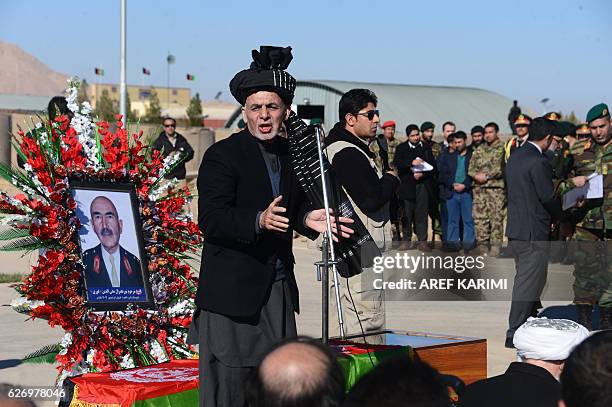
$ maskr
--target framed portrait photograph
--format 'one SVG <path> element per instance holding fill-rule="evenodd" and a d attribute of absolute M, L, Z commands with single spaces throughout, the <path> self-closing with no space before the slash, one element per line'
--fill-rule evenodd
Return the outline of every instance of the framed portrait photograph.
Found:
<path fill-rule="evenodd" d="M 84 267 L 83 279 L 87 302 L 94 310 L 124 310 L 130 303 L 143 308 L 153 309 L 152 291 L 149 280 L 147 256 L 145 251 L 137 196 L 133 185 L 101 182 L 71 182 L 71 189 L 77 205 L 76 212 L 81 224 L 79 235 L 81 255 Z"/>

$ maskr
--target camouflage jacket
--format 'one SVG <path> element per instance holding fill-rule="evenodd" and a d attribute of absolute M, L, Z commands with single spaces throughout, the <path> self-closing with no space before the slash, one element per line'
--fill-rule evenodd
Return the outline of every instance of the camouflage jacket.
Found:
<path fill-rule="evenodd" d="M 481 144 L 477 149 L 474 149 L 472 157 L 469 164 L 468 175 L 473 178 L 478 173 L 485 173 L 488 175 L 489 179 L 485 184 L 478 184 L 474 183 L 474 186 L 479 186 L 485 188 L 503 188 L 504 186 L 503 172 L 504 156 L 504 144 L 498 139 L 490 145 L 486 143 Z"/>
<path fill-rule="evenodd" d="M 554 181 L 561 181 L 567 178 L 567 177 L 571 171 L 573 164 L 573 157 L 570 153 L 570 148 L 568 143 L 564 139 L 558 148 L 552 154 L 551 164 L 553 168 L 553 177 Z"/>
<path fill-rule="evenodd" d="M 569 177 L 582 176 L 588 176 L 595 172 L 599 174 L 603 175 L 603 198 L 597 199 L 590 199 L 583 208 L 577 210 L 581 211 L 577 225 L 586 228 L 603 230 L 605 229 L 612 230 L 612 142 L 605 146 L 601 146 L 590 139 L 577 140 L 570 150 L 573 161 L 573 166 Z M 568 178 L 563 184 L 560 189 L 561 194 L 566 192 L 575 187 L 572 178 Z"/>
<path fill-rule="evenodd" d="M 381 147 L 379 143 L 383 141 L 377 137 L 369 144 L 369 148 L 376 156 L 374 160 L 377 167 L 382 171 L 387 171 L 384 165 L 388 163 L 389 168 L 394 169 L 395 167 L 393 164 L 395 156 L 395 151 L 400 142 L 396 137 L 392 141 L 386 140 L 387 146 L 387 152 L 383 151 L 381 155 Z"/>
<path fill-rule="evenodd" d="M 434 158 L 437 159 L 442 151 L 440 143 L 435 142 L 431 141 L 432 142 L 427 142 L 423 140 L 423 144 L 431 148 Z"/>

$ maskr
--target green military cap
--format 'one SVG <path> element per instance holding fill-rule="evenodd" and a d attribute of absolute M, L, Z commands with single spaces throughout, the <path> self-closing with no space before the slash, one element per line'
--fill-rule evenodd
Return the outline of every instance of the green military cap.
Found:
<path fill-rule="evenodd" d="M 320 118 L 312 118 L 310 122 L 311 125 L 315 125 L 322 124 L 322 119 Z"/>
<path fill-rule="evenodd" d="M 610 116 L 610 112 L 607 105 L 605 103 L 601 103 L 594 106 L 588 111 L 586 119 L 586 122 L 590 124 L 593 121 L 600 118 L 604 117 L 608 117 Z"/>
<path fill-rule="evenodd" d="M 246 124 L 242 118 L 238 121 L 237 126 L 238 128 L 242 129 L 246 127 Z"/>
<path fill-rule="evenodd" d="M 420 128 L 421 131 L 425 131 L 431 129 L 435 129 L 435 125 L 432 122 L 426 121 L 424 122 L 423 122 Z"/>

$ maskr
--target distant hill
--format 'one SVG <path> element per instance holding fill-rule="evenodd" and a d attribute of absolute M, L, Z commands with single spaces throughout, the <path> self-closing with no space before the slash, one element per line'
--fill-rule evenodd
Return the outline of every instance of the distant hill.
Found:
<path fill-rule="evenodd" d="M 53 96 L 62 94 L 66 87 L 67 75 L 55 72 L 39 60 L 26 52 L 16 45 L 0 41 L 0 94 L 11 94 L 41 96 Z"/>

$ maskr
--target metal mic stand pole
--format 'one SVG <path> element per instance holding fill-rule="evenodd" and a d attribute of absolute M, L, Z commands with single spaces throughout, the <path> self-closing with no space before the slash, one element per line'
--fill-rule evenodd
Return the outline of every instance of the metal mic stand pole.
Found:
<path fill-rule="evenodd" d="M 340 294 L 339 279 L 336 267 L 337 262 L 333 243 L 329 203 L 327 187 L 327 181 L 325 175 L 320 129 L 316 126 L 315 130 L 318 154 L 319 158 L 319 164 L 326 217 L 326 224 L 327 230 L 324 235 L 322 249 L 322 261 L 315 263 L 317 269 L 318 279 L 322 281 L 322 339 L 323 343 L 327 344 L 329 340 L 328 324 L 329 289 L 329 266 L 332 265 L 332 272 L 335 290 L 336 303 L 341 339 L 345 338 L 344 322 Z"/>

